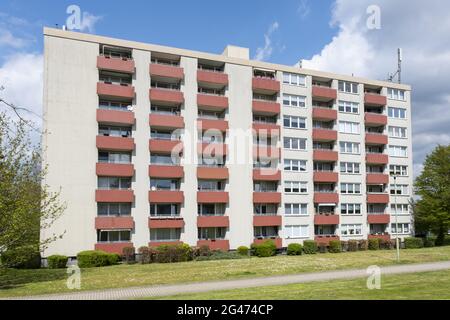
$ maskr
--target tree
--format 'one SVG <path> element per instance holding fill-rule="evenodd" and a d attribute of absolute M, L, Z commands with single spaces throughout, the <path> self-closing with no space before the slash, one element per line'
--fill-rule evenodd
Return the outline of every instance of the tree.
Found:
<path fill-rule="evenodd" d="M 432 153 L 427 156 L 424 163 L 424 168 L 420 176 L 416 177 L 415 188 L 416 194 L 421 197 L 415 204 L 414 210 L 416 230 L 424 232 L 430 231 L 437 235 L 436 244 L 443 245 L 445 235 L 450 228 L 450 145 L 444 146 L 440 145 L 434 149 Z"/>
<path fill-rule="evenodd" d="M 48 229 L 65 210 L 65 205 L 59 201 L 59 192 L 52 192 L 44 182 L 47 168 L 42 166 L 42 154 L 40 145 L 32 143 L 30 137 L 31 127 L 28 121 L 22 119 L 12 120 L 4 113 L 0 113 L 0 255 L 5 252 L 27 247 L 33 247 L 40 251 L 46 248 L 49 244 L 63 235 L 54 235 L 44 239 L 40 238 L 41 228 Z"/>

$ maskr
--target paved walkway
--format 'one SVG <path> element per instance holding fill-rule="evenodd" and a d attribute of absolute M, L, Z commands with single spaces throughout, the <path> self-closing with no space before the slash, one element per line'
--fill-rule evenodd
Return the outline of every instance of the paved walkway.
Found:
<path fill-rule="evenodd" d="M 291 284 L 318 281 L 345 279 L 367 277 L 366 269 L 355 269 L 351 270 L 331 271 L 315 273 L 308 273 L 289 275 L 257 278 L 233 280 L 194 283 L 141 287 L 134 287 L 115 289 L 110 289 L 95 291 L 82 291 L 78 292 L 37 296 L 30 296 L 11 299 L 42 300 L 106 300 L 131 299 L 149 297 L 158 297 L 178 294 L 195 293 L 219 290 L 235 289 L 266 286 Z M 450 269 L 450 261 L 429 263 L 400 265 L 381 267 L 381 275 L 434 271 Z"/>

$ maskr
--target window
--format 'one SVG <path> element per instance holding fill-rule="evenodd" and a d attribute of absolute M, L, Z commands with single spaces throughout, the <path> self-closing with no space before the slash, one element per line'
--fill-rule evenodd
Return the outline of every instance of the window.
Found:
<path fill-rule="evenodd" d="M 349 82 L 343 81 L 339 81 L 338 84 L 338 88 L 340 92 L 350 93 L 357 94 L 358 92 L 358 84 L 356 83 Z"/>
<path fill-rule="evenodd" d="M 389 146 L 389 156 L 396 157 L 407 157 L 407 147 L 403 146 Z"/>
<path fill-rule="evenodd" d="M 409 205 L 407 204 L 391 204 L 391 214 L 400 214 L 398 215 L 405 214 L 409 214 Z"/>
<path fill-rule="evenodd" d="M 408 185 L 404 184 L 391 184 L 390 187 L 390 194 L 395 195 L 408 195 Z"/>
<path fill-rule="evenodd" d="M 289 216 L 292 215 L 308 215 L 307 206 L 307 204 L 295 203 L 286 203 L 285 206 L 285 215 Z"/>
<path fill-rule="evenodd" d="M 181 233 L 181 229 L 179 228 L 164 228 L 160 229 L 151 229 L 150 234 L 150 241 L 155 242 L 176 241 L 180 240 Z"/>
<path fill-rule="evenodd" d="M 307 182 L 291 181 L 286 181 L 285 184 L 284 192 L 287 193 L 307 193 Z"/>
<path fill-rule="evenodd" d="M 291 95 L 287 94 L 283 94 L 283 104 L 284 106 L 295 107 L 306 107 L 306 98 L 305 96 Z"/>
<path fill-rule="evenodd" d="M 131 127 L 124 127 L 110 126 L 100 125 L 99 128 L 99 135 L 103 136 L 122 137 L 131 137 Z"/>
<path fill-rule="evenodd" d="M 179 216 L 180 214 L 180 208 L 178 204 L 150 204 L 150 215 L 153 217 L 170 217 Z"/>
<path fill-rule="evenodd" d="M 341 206 L 341 214 L 344 215 L 360 215 L 361 213 L 361 204 L 353 203 L 342 203 Z"/>
<path fill-rule="evenodd" d="M 150 157 L 150 164 L 163 165 L 175 165 L 179 163 L 179 159 L 174 157 L 173 159 L 171 155 L 166 155 L 152 154 Z"/>
<path fill-rule="evenodd" d="M 405 101 L 405 91 L 403 90 L 388 88 L 388 98 L 391 99 Z"/>
<path fill-rule="evenodd" d="M 97 212 L 98 216 L 130 216 L 131 214 L 131 203 L 97 203 Z"/>
<path fill-rule="evenodd" d="M 254 192 L 277 192 L 278 188 L 278 184 L 276 182 L 264 181 L 257 181 L 259 182 L 254 182 Z"/>
<path fill-rule="evenodd" d="M 198 180 L 198 191 L 222 191 L 225 189 L 225 185 L 222 181 L 212 180 Z"/>
<path fill-rule="evenodd" d="M 260 227 L 254 227 L 254 237 L 257 238 L 265 238 L 278 237 L 278 228 L 273 226 L 264 226 Z"/>
<path fill-rule="evenodd" d="M 131 232 L 130 230 L 110 231 L 99 230 L 98 233 L 98 242 L 127 242 L 131 240 Z"/>
<path fill-rule="evenodd" d="M 286 159 L 284 161 L 284 169 L 285 171 L 298 172 L 305 172 L 306 170 L 306 165 L 307 161 L 306 160 Z"/>
<path fill-rule="evenodd" d="M 359 174 L 360 172 L 360 165 L 359 163 L 349 162 L 340 162 L 340 172 L 342 173 L 355 174 Z"/>
<path fill-rule="evenodd" d="M 277 215 L 278 209 L 278 205 L 274 204 L 254 204 L 254 214 L 257 215 Z"/>
<path fill-rule="evenodd" d="M 99 163 L 110 163 L 127 164 L 131 163 L 131 153 L 127 153 L 109 152 L 103 152 L 99 151 L 98 155 L 98 159 Z"/>
<path fill-rule="evenodd" d="M 344 194 L 360 194 L 361 192 L 361 184 L 357 183 L 341 183 L 341 193 Z"/>
<path fill-rule="evenodd" d="M 403 127 L 389 126 L 388 130 L 389 134 L 390 137 L 397 138 L 406 138 L 407 136 L 406 129 L 407 131 L 406 127 Z"/>
<path fill-rule="evenodd" d="M 340 112 L 358 114 L 359 112 L 359 104 L 355 102 L 341 101 L 338 102 L 338 107 Z"/>
<path fill-rule="evenodd" d="M 287 73 L 283 73 L 283 83 L 285 84 L 299 86 L 305 86 L 306 84 L 306 76 L 297 74 Z"/>
<path fill-rule="evenodd" d="M 334 170 L 334 166 L 332 163 L 322 162 L 314 162 L 313 167 L 314 171 L 323 172 L 333 172 Z"/>
<path fill-rule="evenodd" d="M 305 238 L 309 237 L 309 230 L 308 225 L 288 225 L 284 227 L 285 238 Z"/>
<path fill-rule="evenodd" d="M 151 179 L 150 182 L 150 188 L 152 191 L 161 190 L 166 190 L 171 191 L 180 189 L 179 188 L 179 184 L 178 180 L 168 179 Z"/>
<path fill-rule="evenodd" d="M 341 133 L 358 134 L 360 133 L 360 127 L 359 123 L 354 122 L 340 121 L 339 122 L 339 130 Z"/>
<path fill-rule="evenodd" d="M 151 105 L 151 113 L 161 114 L 172 115 L 179 115 L 180 113 L 180 108 L 178 107 L 165 106 Z"/>
<path fill-rule="evenodd" d="M 108 190 L 112 190 L 117 189 L 126 190 L 131 188 L 131 178 L 108 177 L 107 177 L 99 177 L 98 180 L 98 187 L 99 189 Z"/>
<path fill-rule="evenodd" d="M 219 239 L 223 239 L 225 238 L 226 228 L 222 227 L 210 227 L 208 228 L 198 228 L 198 237 L 200 240 Z"/>
<path fill-rule="evenodd" d="M 293 116 L 286 115 L 285 117 L 284 115 L 284 119 L 283 123 L 285 128 L 301 129 L 305 129 L 306 127 L 306 118 Z"/>
<path fill-rule="evenodd" d="M 354 154 L 359 154 L 360 152 L 360 145 L 359 143 L 349 142 L 340 142 L 340 151 L 341 153 Z"/>
<path fill-rule="evenodd" d="M 362 225 L 360 224 L 342 224 L 340 228 L 341 230 L 341 234 L 342 236 L 361 235 L 362 233 Z"/>
<path fill-rule="evenodd" d="M 289 137 L 284 137 L 284 147 L 285 149 L 296 150 L 306 150 L 306 139 Z"/>
<path fill-rule="evenodd" d="M 132 106 L 131 107 L 132 103 L 130 102 L 118 102 L 114 101 L 100 100 L 99 103 L 99 108 L 102 109 L 112 110 L 127 111 L 131 110 Z"/>
<path fill-rule="evenodd" d="M 388 115 L 390 118 L 401 119 L 406 119 L 406 109 L 402 108 L 390 107 L 388 107 Z"/>
<path fill-rule="evenodd" d="M 198 215 L 205 216 L 215 216 L 224 215 L 225 213 L 225 205 L 223 204 L 216 203 L 214 204 L 198 204 Z"/>
<path fill-rule="evenodd" d="M 403 165 L 390 165 L 389 170 L 390 170 L 390 174 L 393 175 L 406 176 L 408 175 L 407 170 L 407 166 Z"/>
<path fill-rule="evenodd" d="M 391 233 L 394 234 L 409 234 L 410 232 L 410 224 L 408 223 L 397 223 L 399 224 L 392 223 L 391 226 Z"/>

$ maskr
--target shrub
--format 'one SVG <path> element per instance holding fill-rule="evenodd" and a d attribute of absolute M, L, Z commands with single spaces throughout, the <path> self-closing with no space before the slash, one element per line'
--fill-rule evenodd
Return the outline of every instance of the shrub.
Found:
<path fill-rule="evenodd" d="M 112 254 L 108 254 L 108 265 L 114 265 L 118 264 L 121 260 L 121 255 L 114 253 L 110 253 Z"/>
<path fill-rule="evenodd" d="M 276 254 L 276 246 L 274 242 L 270 240 L 268 240 L 260 244 L 252 244 L 252 247 L 254 255 L 258 257 L 268 257 L 272 256 Z"/>
<path fill-rule="evenodd" d="M 405 248 L 407 249 L 422 248 L 424 245 L 422 238 L 408 237 L 404 239 Z"/>
<path fill-rule="evenodd" d="M 326 244 L 324 243 L 319 243 L 318 245 L 318 249 L 319 253 L 326 253 L 328 252 L 328 248 Z"/>
<path fill-rule="evenodd" d="M 143 246 L 138 248 L 138 253 L 140 257 L 140 263 L 143 264 L 148 264 L 152 262 L 151 252 L 150 248 L 146 246 Z"/>
<path fill-rule="evenodd" d="M 342 241 L 336 240 L 330 240 L 329 245 L 329 252 L 332 253 L 340 253 L 342 251 L 341 242 Z"/>
<path fill-rule="evenodd" d="M 348 241 L 341 241 L 341 248 L 342 252 L 347 251 L 348 251 Z"/>
<path fill-rule="evenodd" d="M 450 235 L 446 235 L 444 239 L 443 244 L 445 246 L 450 245 Z"/>
<path fill-rule="evenodd" d="M 68 258 L 67 256 L 59 255 L 52 255 L 48 257 L 47 258 L 48 268 L 53 269 L 55 269 L 66 268 L 68 260 Z"/>
<path fill-rule="evenodd" d="M 358 240 L 349 240 L 347 243 L 347 248 L 349 252 L 359 251 L 358 250 L 359 244 Z"/>
<path fill-rule="evenodd" d="M 287 250 L 287 255 L 301 255 L 303 250 L 303 248 L 301 244 L 297 243 L 292 243 L 288 245 Z"/>
<path fill-rule="evenodd" d="M 120 260 L 120 255 L 116 254 L 110 254 L 103 251 L 93 250 L 83 251 L 77 254 L 77 262 L 79 267 L 82 268 L 100 267 L 104 266 L 113 265 L 117 264 Z"/>
<path fill-rule="evenodd" d="M 305 240 L 303 243 L 303 250 L 305 254 L 316 254 L 318 250 L 318 246 L 316 241 L 312 240 Z"/>
<path fill-rule="evenodd" d="M 126 263 L 129 264 L 133 262 L 135 262 L 135 248 L 133 247 L 125 247 L 124 249 L 123 247 L 122 254 L 123 258 Z"/>
<path fill-rule="evenodd" d="M 1 264 L 6 267 L 12 268 L 23 269 L 37 269 L 41 267 L 41 258 L 38 246 L 34 245 L 27 245 L 7 250 L 2 253 L 0 257 Z"/>
<path fill-rule="evenodd" d="M 379 250 L 380 248 L 380 240 L 377 238 L 373 238 L 368 240 L 368 249 L 371 250 Z"/>
<path fill-rule="evenodd" d="M 388 240 L 380 239 L 379 243 L 380 249 L 384 249 L 389 250 L 394 248 L 395 247 L 395 243 L 390 240 Z"/>
<path fill-rule="evenodd" d="M 211 254 L 212 255 L 206 256 L 200 256 L 195 259 L 197 261 L 217 260 L 236 259 L 241 259 L 245 258 L 243 255 L 237 252 L 216 251 Z"/>
<path fill-rule="evenodd" d="M 359 240 L 358 245 L 358 249 L 362 251 L 368 250 L 368 241 L 366 240 Z"/>
<path fill-rule="evenodd" d="M 424 241 L 424 247 L 434 247 L 435 245 L 435 241 L 429 238 L 425 238 Z"/>
<path fill-rule="evenodd" d="M 248 256 L 249 254 L 249 248 L 245 246 L 241 246 L 237 248 L 238 255 L 239 254 L 243 256 Z"/>
<path fill-rule="evenodd" d="M 212 254 L 211 250 L 208 245 L 205 245 L 198 247 L 194 249 L 194 255 L 195 257 L 202 256 L 210 256 Z"/>
<path fill-rule="evenodd" d="M 193 256 L 193 250 L 189 245 L 185 244 L 179 244 L 177 245 L 162 245 L 156 248 L 155 257 L 155 261 L 161 263 L 165 263 L 182 262 L 192 260 Z"/>

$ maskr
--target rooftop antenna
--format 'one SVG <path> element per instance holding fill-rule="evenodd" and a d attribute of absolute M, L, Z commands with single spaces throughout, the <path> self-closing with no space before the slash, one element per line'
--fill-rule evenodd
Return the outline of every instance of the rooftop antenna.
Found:
<path fill-rule="evenodd" d="M 397 70 L 394 74 L 389 76 L 388 81 L 392 82 L 395 77 L 397 76 L 398 82 L 400 85 L 401 81 L 402 63 L 403 58 L 402 53 L 402 49 L 400 48 L 399 47 L 397 51 L 398 57 L 398 66 Z"/>

